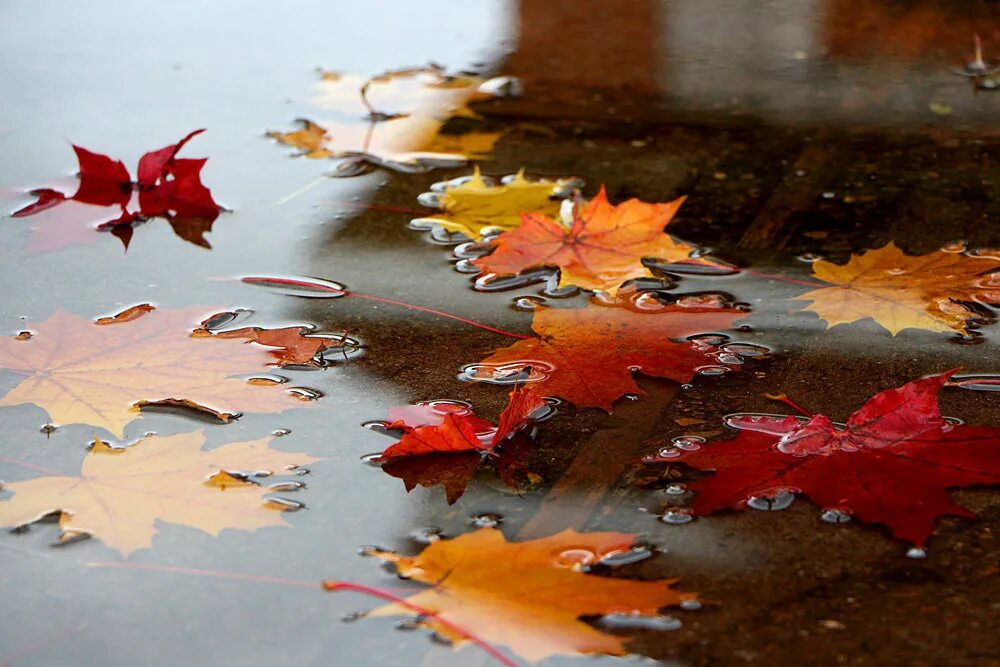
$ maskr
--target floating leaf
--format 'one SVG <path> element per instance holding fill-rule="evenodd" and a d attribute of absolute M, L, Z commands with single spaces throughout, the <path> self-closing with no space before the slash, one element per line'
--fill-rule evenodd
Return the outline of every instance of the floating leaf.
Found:
<path fill-rule="evenodd" d="M 942 332 L 955 331 L 966 333 L 969 322 L 980 316 L 964 302 L 1000 303 L 1000 259 L 990 256 L 972 256 L 960 253 L 939 251 L 917 256 L 906 255 L 891 242 L 885 246 L 853 255 L 844 266 L 821 260 L 813 263 L 814 278 L 833 284 L 798 296 L 796 300 L 811 301 L 806 309 L 815 313 L 831 327 L 851 323 L 870 318 L 894 335 L 909 327 Z"/>
<path fill-rule="evenodd" d="M 948 488 L 1000 483 L 1000 428 L 954 425 L 941 417 L 936 395 L 955 371 L 949 371 L 876 394 L 841 427 L 822 414 L 803 422 L 793 417 L 784 418 L 744 416 L 730 419 L 729 424 L 741 430 L 735 439 L 713 443 L 695 451 L 682 451 L 664 462 L 681 462 L 700 470 L 712 470 L 717 473 L 689 486 L 695 493 L 693 510 L 698 516 L 729 509 L 742 510 L 751 497 L 768 497 L 779 491 L 801 492 L 824 509 L 836 510 L 865 522 L 886 525 L 895 536 L 922 546 L 930 535 L 937 518 L 947 515 L 970 517 L 975 515 L 949 498 Z"/>
<path fill-rule="evenodd" d="M 241 473 L 272 472 L 279 474 L 290 468 L 318 460 L 305 454 L 270 450 L 267 439 L 225 445 L 206 451 L 202 449 L 205 439 L 202 431 L 169 436 L 149 436 L 126 448 L 112 448 L 98 440 L 85 458 L 79 476 L 56 475 L 3 485 L 3 490 L 14 493 L 12 498 L 0 502 L 0 526 L 24 526 L 58 511 L 63 540 L 83 534 L 92 536 L 125 555 L 152 545 L 157 521 L 193 527 L 216 537 L 224 527 L 252 531 L 262 527 L 287 525 L 278 510 L 281 506 L 268 504 L 267 495 L 274 493 L 268 487 L 250 481 Z"/>
<path fill-rule="evenodd" d="M 234 338 L 200 333 L 194 336 L 191 324 L 204 318 L 204 309 L 156 310 L 137 317 L 131 308 L 130 318 L 114 317 L 119 323 L 102 325 L 78 316 L 60 311 L 41 323 L 29 325 L 35 334 L 25 341 L 12 336 L 0 339 L 0 367 L 26 377 L 0 401 L 0 406 L 33 403 L 47 411 L 52 421 L 65 424 L 80 423 L 106 429 L 117 437 L 123 437 L 125 426 L 139 416 L 137 407 L 154 404 L 177 405 L 199 409 L 225 421 L 242 412 L 275 412 L 302 405 L 279 388 L 256 386 L 234 375 L 259 372 L 275 362 L 272 348 L 250 343 L 245 336 Z"/>
<path fill-rule="evenodd" d="M 573 285 L 592 290 L 603 290 L 613 294 L 628 280 L 653 275 L 642 260 L 648 258 L 667 262 L 682 261 L 706 264 L 704 260 L 692 260 L 690 256 L 695 247 L 675 240 L 663 231 L 684 201 L 683 197 L 668 203 L 650 204 L 633 198 L 619 205 L 610 205 L 603 186 L 597 196 L 575 212 L 573 223 L 567 226 L 542 214 L 524 213 L 520 227 L 503 233 L 493 243 L 493 253 L 473 261 L 484 272 L 503 275 L 516 274 L 528 269 L 544 266 L 558 267 L 560 271 L 560 286 Z"/>
<path fill-rule="evenodd" d="M 639 581 L 586 574 L 583 567 L 610 554 L 629 549 L 635 544 L 635 535 L 612 532 L 578 533 L 570 529 L 552 536 L 521 542 L 507 542 L 500 530 L 485 528 L 455 538 L 433 542 L 414 558 L 381 551 L 373 554 L 394 564 L 401 576 L 432 586 L 406 600 L 437 615 L 420 619 L 422 624 L 457 643 L 464 638 L 436 619 L 440 618 L 491 643 L 507 647 L 525 659 L 534 662 L 556 655 L 593 654 L 625 655 L 624 637 L 603 632 L 580 619 L 626 611 L 636 615 L 656 615 L 661 608 L 696 599 L 694 594 L 672 590 L 675 579 Z M 369 616 L 411 615 L 413 611 L 397 603 L 375 609 Z M 337 590 L 333 582 L 328 588 Z"/>

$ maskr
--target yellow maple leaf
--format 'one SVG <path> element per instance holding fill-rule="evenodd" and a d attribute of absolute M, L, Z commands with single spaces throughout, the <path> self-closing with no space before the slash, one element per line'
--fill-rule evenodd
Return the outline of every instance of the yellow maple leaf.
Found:
<path fill-rule="evenodd" d="M 483 239 L 483 231 L 492 229 L 504 231 L 518 227 L 521 222 L 521 213 L 538 213 L 554 218 L 559 215 L 561 200 L 575 193 L 574 179 L 528 181 L 522 170 L 509 182 L 499 185 L 491 185 L 484 181 L 477 166 L 470 179 L 460 185 L 452 186 L 446 185 L 438 200 L 440 212 L 421 219 L 421 222 L 436 223 L 448 231 L 461 233 L 477 242 Z"/>
<path fill-rule="evenodd" d="M 908 256 L 891 242 L 884 247 L 853 255 L 846 264 L 840 265 L 825 261 L 818 261 L 813 264 L 813 277 L 833 285 L 802 294 L 796 300 L 811 301 L 805 309 L 816 313 L 830 327 L 870 318 L 894 335 L 908 327 L 941 332 L 956 331 L 966 334 L 969 321 L 977 314 L 960 301 L 1000 302 L 1000 274 L 992 273 L 1000 269 L 1000 261 L 990 256 L 971 256 L 954 252 L 937 251 L 917 256 Z"/>
<path fill-rule="evenodd" d="M 624 655 L 623 637 L 602 632 L 579 619 L 619 612 L 654 615 L 660 608 L 695 599 L 695 595 L 670 589 L 675 580 L 639 581 L 585 574 L 578 566 L 633 547 L 635 535 L 612 532 L 578 533 L 570 529 L 548 537 L 521 542 L 507 542 L 500 530 L 486 528 L 451 539 L 435 541 L 414 558 L 383 552 L 373 554 L 395 563 L 401 576 L 434 586 L 407 598 L 407 602 L 434 612 L 438 617 L 491 643 L 507 646 L 529 661 L 538 661 L 554 655 L 588 653 Z M 375 616 L 413 614 L 412 610 L 395 603 L 373 610 Z M 446 625 L 429 618 L 425 623 L 441 635 L 459 641 L 463 638 Z"/>
<path fill-rule="evenodd" d="M 65 312 L 57 312 L 45 321 L 29 327 L 34 331 L 30 338 L 0 337 L 0 367 L 26 377 L 0 400 L 0 407 L 32 403 L 47 411 L 52 421 L 62 424 L 80 423 L 103 428 L 121 439 L 127 424 L 139 416 L 139 407 L 149 404 L 183 405 L 204 411 L 226 421 L 240 412 L 276 412 L 302 405 L 294 396 L 273 384 L 263 386 L 233 376 L 260 373 L 275 361 L 267 347 L 236 338 L 194 335 L 192 325 L 204 317 L 203 309 L 155 310 L 136 316 L 130 318 L 113 318 L 105 325 Z"/>
<path fill-rule="evenodd" d="M 267 501 L 272 490 L 231 473 L 280 472 L 316 461 L 312 456 L 269 449 L 267 439 L 225 445 L 206 451 L 202 449 L 205 439 L 202 431 L 169 436 L 149 436 L 126 448 L 112 448 L 98 439 L 84 461 L 79 476 L 53 475 L 5 485 L 1 488 L 14 494 L 9 500 L 0 501 L 0 526 L 23 526 L 56 512 L 60 514 L 59 523 L 63 540 L 89 535 L 126 555 L 133 551 L 151 546 L 157 521 L 193 527 L 216 537 L 224 527 L 250 531 L 263 527 L 288 525 L 278 510 L 285 506 Z"/>

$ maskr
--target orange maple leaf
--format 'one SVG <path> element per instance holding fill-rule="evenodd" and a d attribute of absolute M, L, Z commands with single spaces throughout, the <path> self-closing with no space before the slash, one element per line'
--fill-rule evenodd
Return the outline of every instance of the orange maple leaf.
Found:
<path fill-rule="evenodd" d="M 685 199 L 681 197 L 669 203 L 653 204 L 631 199 L 616 206 L 610 205 L 603 185 L 598 195 L 580 210 L 575 211 L 572 224 L 567 226 L 540 213 L 523 212 L 521 226 L 501 234 L 493 243 L 494 249 L 492 253 L 473 262 L 484 272 L 503 275 L 514 274 L 534 267 L 551 266 L 560 268 L 560 286 L 573 285 L 592 290 L 603 290 L 613 294 L 628 280 L 653 275 L 642 260 L 648 258 L 671 262 L 689 259 L 694 246 L 675 240 L 664 232 L 665 226 L 671 221 Z"/>
<path fill-rule="evenodd" d="M 2 486 L 14 496 L 0 503 L 0 526 L 23 526 L 58 511 L 62 542 L 84 535 L 95 537 L 124 555 L 151 546 L 157 520 L 193 527 L 215 536 L 225 527 L 252 531 L 260 527 L 287 525 L 278 510 L 289 508 L 286 504 L 269 502 L 266 496 L 276 490 L 251 481 L 239 473 L 252 474 L 268 470 L 280 475 L 290 468 L 318 460 L 304 454 L 283 452 L 268 448 L 268 439 L 229 444 L 206 451 L 202 449 L 205 439 L 202 431 L 169 436 L 149 436 L 126 448 L 112 448 L 98 439 L 85 459 L 79 476 L 52 475 Z"/>
<path fill-rule="evenodd" d="M 409 557 L 380 551 L 372 554 L 395 564 L 400 576 L 434 586 L 407 598 L 407 602 L 430 611 L 448 624 L 427 617 L 422 623 L 457 643 L 465 639 L 447 624 L 476 634 L 485 641 L 507 647 L 532 663 L 556 655 L 588 653 L 627 655 L 622 636 L 605 633 L 579 619 L 585 616 L 598 616 L 626 611 L 638 615 L 653 615 L 665 607 L 696 599 L 696 595 L 671 589 L 676 579 L 639 581 L 586 574 L 581 567 L 634 546 L 634 534 L 610 532 L 579 533 L 571 530 L 543 538 L 521 542 L 507 542 L 500 530 L 488 528 L 432 543 L 417 556 Z M 375 609 L 370 616 L 411 615 L 413 610 L 397 603 Z M 336 582 L 331 582 L 327 589 L 336 590 Z"/>
<path fill-rule="evenodd" d="M 971 320 L 977 319 L 977 313 L 961 302 L 1000 303 L 1000 257 L 993 255 L 970 256 L 962 253 L 939 251 L 917 256 L 906 255 L 891 242 L 885 246 L 853 255 L 844 266 L 821 260 L 813 264 L 814 277 L 832 284 L 803 294 L 795 299 L 813 302 L 805 308 L 815 313 L 831 327 L 870 318 L 894 335 L 907 328 L 916 328 L 942 332 L 955 331 L 965 333 Z"/>
<path fill-rule="evenodd" d="M 47 411 L 51 419 L 60 424 L 80 423 L 103 428 L 118 437 L 123 437 L 125 425 L 138 417 L 138 408 L 153 404 L 178 405 L 198 409 L 226 421 L 241 412 L 277 412 L 302 404 L 292 395 L 272 385 L 264 386 L 233 376 L 257 373 L 275 362 L 271 353 L 277 349 L 248 342 L 245 336 L 228 338 L 216 335 L 194 334 L 192 324 L 204 319 L 203 309 L 147 310 L 137 307 L 97 323 L 67 312 L 58 312 L 45 321 L 31 326 L 31 336 L 0 338 L 0 367 L 26 377 L 0 401 L 0 407 L 32 403 Z"/>
<path fill-rule="evenodd" d="M 512 373 L 531 368 L 527 378 L 522 378 L 536 394 L 561 397 L 579 407 L 599 407 L 610 413 L 615 400 L 626 394 L 643 394 L 631 375 L 633 371 L 686 383 L 704 366 L 720 367 L 716 350 L 699 342 L 683 340 L 693 334 L 715 332 L 731 328 L 734 320 L 745 315 L 743 311 L 728 307 L 685 307 L 677 304 L 663 305 L 646 313 L 627 308 L 591 304 L 583 308 L 539 308 L 534 311 L 532 328 L 539 337 L 521 340 L 507 347 L 496 350 L 481 363 L 487 368 Z"/>

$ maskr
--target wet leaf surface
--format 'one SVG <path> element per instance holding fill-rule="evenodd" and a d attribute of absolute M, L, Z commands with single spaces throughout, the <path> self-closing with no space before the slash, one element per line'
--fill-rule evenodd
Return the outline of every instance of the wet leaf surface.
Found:
<path fill-rule="evenodd" d="M 816 415 L 808 419 L 738 416 L 727 422 L 741 431 L 734 439 L 676 452 L 664 461 L 676 460 L 700 470 L 713 470 L 716 474 L 690 486 L 696 494 L 692 508 L 699 516 L 727 509 L 743 509 L 757 498 L 770 509 L 777 509 L 774 499 L 780 494 L 803 493 L 827 512 L 887 526 L 893 535 L 923 547 L 939 516 L 974 517 L 973 513 L 950 498 L 947 489 L 1000 483 L 1000 429 L 951 424 L 941 417 L 936 396 L 955 371 L 915 381 L 875 395 L 843 425 L 834 424 L 826 415 Z"/>
<path fill-rule="evenodd" d="M 216 537 L 226 527 L 247 531 L 270 526 L 287 526 L 276 506 L 268 507 L 267 496 L 275 493 L 265 482 L 246 477 L 288 473 L 288 469 L 317 461 L 306 454 L 283 452 L 269 448 L 267 439 L 226 445 L 206 451 L 202 449 L 206 439 L 200 431 L 177 435 L 145 437 L 125 448 L 113 448 L 97 439 L 83 462 L 79 476 L 53 475 L 5 485 L 1 488 L 14 496 L 0 503 L 0 526 L 20 527 L 53 513 L 59 513 L 60 540 L 77 539 L 82 535 L 93 537 L 124 555 L 153 545 L 157 521 L 191 526 Z"/>
<path fill-rule="evenodd" d="M 622 637 L 604 633 L 580 619 L 620 612 L 653 616 L 663 607 L 679 605 L 682 601 L 695 599 L 695 595 L 671 589 L 676 580 L 638 581 L 585 574 L 585 565 L 634 545 L 635 535 L 610 532 L 580 533 L 569 530 L 549 537 L 521 542 L 509 542 L 499 530 L 486 528 L 451 539 L 434 542 L 414 558 L 381 551 L 373 554 L 394 564 L 401 576 L 433 586 L 407 598 L 408 602 L 434 612 L 440 618 L 499 645 L 508 647 L 532 663 L 558 654 L 599 653 L 623 656 L 626 652 Z M 454 642 L 463 638 L 430 617 L 420 622 Z M 392 604 L 367 613 L 372 616 L 409 614 L 412 610 Z"/>
<path fill-rule="evenodd" d="M 979 322 L 983 316 L 966 303 L 994 304 L 1000 302 L 1000 258 L 994 255 L 971 256 L 961 252 L 939 251 L 917 256 L 906 255 L 891 242 L 885 246 L 855 255 L 843 266 L 823 260 L 813 263 L 814 277 L 836 286 L 817 289 L 800 296 L 797 300 L 810 300 L 807 310 L 814 312 L 830 326 L 853 323 L 870 318 L 894 336 L 906 329 L 913 328 L 944 332 L 955 331 L 965 334 L 970 323 Z"/>
<path fill-rule="evenodd" d="M 12 336 L 0 340 L 0 367 L 25 378 L 0 400 L 0 405 L 8 406 L 31 403 L 45 410 L 53 421 L 60 424 L 85 424 L 104 429 L 121 439 L 128 424 L 139 417 L 138 406 L 158 404 L 179 405 L 206 412 L 225 422 L 243 412 L 276 412 L 300 406 L 277 382 L 263 387 L 234 376 L 264 372 L 277 359 L 301 358 L 303 343 L 308 351 L 318 343 L 314 340 L 299 340 L 299 332 L 285 330 L 263 334 L 263 345 L 247 344 L 262 337 L 262 332 L 247 330 L 236 335 L 196 333 L 194 325 L 205 316 L 205 309 L 149 310 L 140 317 L 111 318 L 102 324 L 63 311 L 32 327 L 33 335 L 25 341 Z M 293 348 L 280 347 L 290 340 Z"/>

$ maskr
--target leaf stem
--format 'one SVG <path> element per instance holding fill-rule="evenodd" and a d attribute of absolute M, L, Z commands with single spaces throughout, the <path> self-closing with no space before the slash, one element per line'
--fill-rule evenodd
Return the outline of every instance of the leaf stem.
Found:
<path fill-rule="evenodd" d="M 471 632 L 441 617 L 437 612 L 413 603 L 405 599 L 379 589 L 358 584 L 335 580 L 325 580 L 322 587 L 328 591 L 350 591 L 364 594 L 397 604 L 423 616 L 433 619 L 442 626 L 474 643 L 497 662 L 507 667 L 517 667 L 516 663 L 507 658 L 487 642 Z"/>
<path fill-rule="evenodd" d="M 202 569 L 153 563 L 93 561 L 86 563 L 88 567 L 97 568 L 143 570 L 262 583 L 330 591 L 350 591 L 364 594 L 397 604 L 417 613 L 434 619 L 442 626 L 474 643 L 490 656 L 505 667 L 519 667 L 515 663 L 473 633 L 440 617 L 437 613 L 408 601 L 385 590 L 354 583 L 335 580 L 325 580 L 319 585 L 312 581 L 223 571 Z"/>
<path fill-rule="evenodd" d="M 775 394 L 765 393 L 764 396 L 771 400 L 783 403 L 806 417 L 812 417 L 815 415 L 801 407 L 784 393 Z"/>

